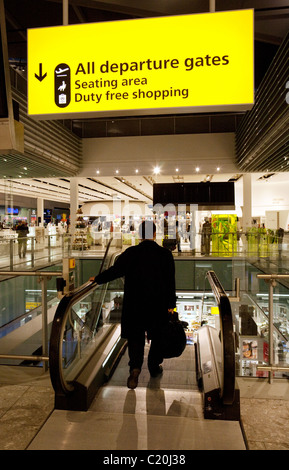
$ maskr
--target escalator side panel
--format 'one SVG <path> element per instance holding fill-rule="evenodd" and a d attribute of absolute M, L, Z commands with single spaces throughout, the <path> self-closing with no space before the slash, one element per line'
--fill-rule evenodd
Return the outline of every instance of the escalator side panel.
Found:
<path fill-rule="evenodd" d="M 218 390 L 213 390 L 204 394 L 204 415 L 205 419 L 214 419 L 236 421 L 240 421 L 240 391 L 236 386 L 235 391 L 234 400 L 232 404 L 226 406 L 221 399 Z"/>
<path fill-rule="evenodd" d="M 224 383 L 221 344 L 218 331 L 214 328 L 209 326 L 204 326 L 198 330 L 198 339 L 196 347 L 197 371 L 197 376 L 198 384 L 202 384 L 204 415 L 205 419 L 212 419 L 240 421 L 240 397 L 239 390 L 235 388 L 234 398 L 229 404 L 225 404 L 222 396 L 223 382 Z"/>
<path fill-rule="evenodd" d="M 103 302 L 108 285 L 98 286 L 92 279 L 63 297 L 59 304 L 52 324 L 49 357 L 51 381 L 55 392 L 55 407 L 61 409 L 86 410 L 91 400 L 100 384 L 107 380 L 111 370 L 115 365 L 119 354 L 124 346 L 123 342 L 120 338 L 120 327 L 119 323 L 104 325 L 101 315 Z M 108 244 L 103 260 L 100 271 L 107 268 L 114 263 L 117 252 L 109 253 L 112 238 Z M 86 300 L 91 309 L 77 314 L 78 304 Z"/>
<path fill-rule="evenodd" d="M 199 367 L 201 372 L 202 378 L 203 388 L 204 392 L 208 392 L 216 389 L 220 390 L 219 370 L 218 372 L 216 361 L 214 357 L 214 352 L 212 344 L 212 336 L 217 335 L 217 330 L 214 328 L 208 326 L 204 326 L 198 330 L 198 339 L 199 361 Z"/>
<path fill-rule="evenodd" d="M 55 409 L 78 411 L 87 411 L 89 408 L 98 390 L 109 378 L 121 357 L 126 346 L 126 341 L 120 338 L 120 325 L 112 325 L 108 332 L 107 336 L 91 358 L 87 366 L 73 382 L 73 389 L 70 394 L 55 393 Z"/>

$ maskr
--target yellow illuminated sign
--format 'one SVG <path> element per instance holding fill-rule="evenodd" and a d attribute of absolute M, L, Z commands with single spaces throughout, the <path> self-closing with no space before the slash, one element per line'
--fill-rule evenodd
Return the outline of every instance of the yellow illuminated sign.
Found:
<path fill-rule="evenodd" d="M 202 14 L 72 25 L 28 30 L 28 114 L 39 118 L 97 116 L 179 112 L 195 112 L 249 109 L 253 104 L 254 77 L 253 56 L 253 9 Z"/>
<path fill-rule="evenodd" d="M 41 305 L 41 302 L 29 302 L 27 301 L 25 305 L 25 306 L 26 311 L 30 310 L 29 311 L 34 309 Z"/>
<path fill-rule="evenodd" d="M 75 260 L 74 258 L 70 258 L 69 261 L 69 269 L 74 269 L 75 267 Z"/>
<path fill-rule="evenodd" d="M 219 308 L 216 306 L 212 306 L 211 309 L 211 314 L 214 315 L 219 315 Z"/>

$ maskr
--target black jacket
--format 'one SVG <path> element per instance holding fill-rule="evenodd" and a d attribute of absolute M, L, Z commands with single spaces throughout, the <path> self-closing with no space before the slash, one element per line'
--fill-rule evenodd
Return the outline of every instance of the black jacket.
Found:
<path fill-rule="evenodd" d="M 22 238 L 27 237 L 28 233 L 29 233 L 29 229 L 27 225 L 21 224 L 23 225 L 17 225 L 16 229 L 17 235 L 18 233 L 18 238 Z"/>
<path fill-rule="evenodd" d="M 122 317 L 121 321 L 122 331 L 122 337 L 127 338 L 132 331 L 132 334 L 135 328 L 145 328 L 149 333 L 157 329 L 168 320 L 168 309 L 176 307 L 175 280 L 175 271 L 174 260 L 171 252 L 165 248 L 159 246 L 156 242 L 149 240 L 145 240 L 138 245 L 128 248 L 121 254 L 112 267 L 95 277 L 95 281 L 99 284 L 106 283 L 123 276 L 125 280 Z"/>

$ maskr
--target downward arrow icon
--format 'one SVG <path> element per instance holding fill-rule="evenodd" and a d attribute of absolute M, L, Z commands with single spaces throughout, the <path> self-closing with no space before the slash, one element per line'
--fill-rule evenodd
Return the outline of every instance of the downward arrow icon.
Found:
<path fill-rule="evenodd" d="M 40 63 L 39 66 L 39 74 L 38 76 L 35 72 L 35 77 L 41 82 L 47 75 L 47 74 L 46 72 L 43 76 L 42 73 L 42 63 Z"/>

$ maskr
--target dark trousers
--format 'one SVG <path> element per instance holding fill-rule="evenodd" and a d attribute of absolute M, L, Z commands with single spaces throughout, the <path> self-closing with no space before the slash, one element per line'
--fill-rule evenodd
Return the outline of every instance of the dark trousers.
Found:
<path fill-rule="evenodd" d="M 25 238 L 21 238 L 19 239 L 18 240 L 18 254 L 21 258 L 21 255 L 26 256 L 27 244 L 27 239 Z"/>
<path fill-rule="evenodd" d="M 128 338 L 128 344 L 129 364 L 130 370 L 135 369 L 141 369 L 143 364 L 144 356 L 144 350 L 146 338 L 146 331 L 143 329 L 139 329 L 132 334 Z M 163 362 L 163 358 L 162 353 L 160 347 L 160 331 L 155 331 L 149 335 L 151 336 L 150 344 L 150 348 L 148 356 L 148 368 L 150 373 L 155 373 L 158 369 L 159 365 Z"/>

